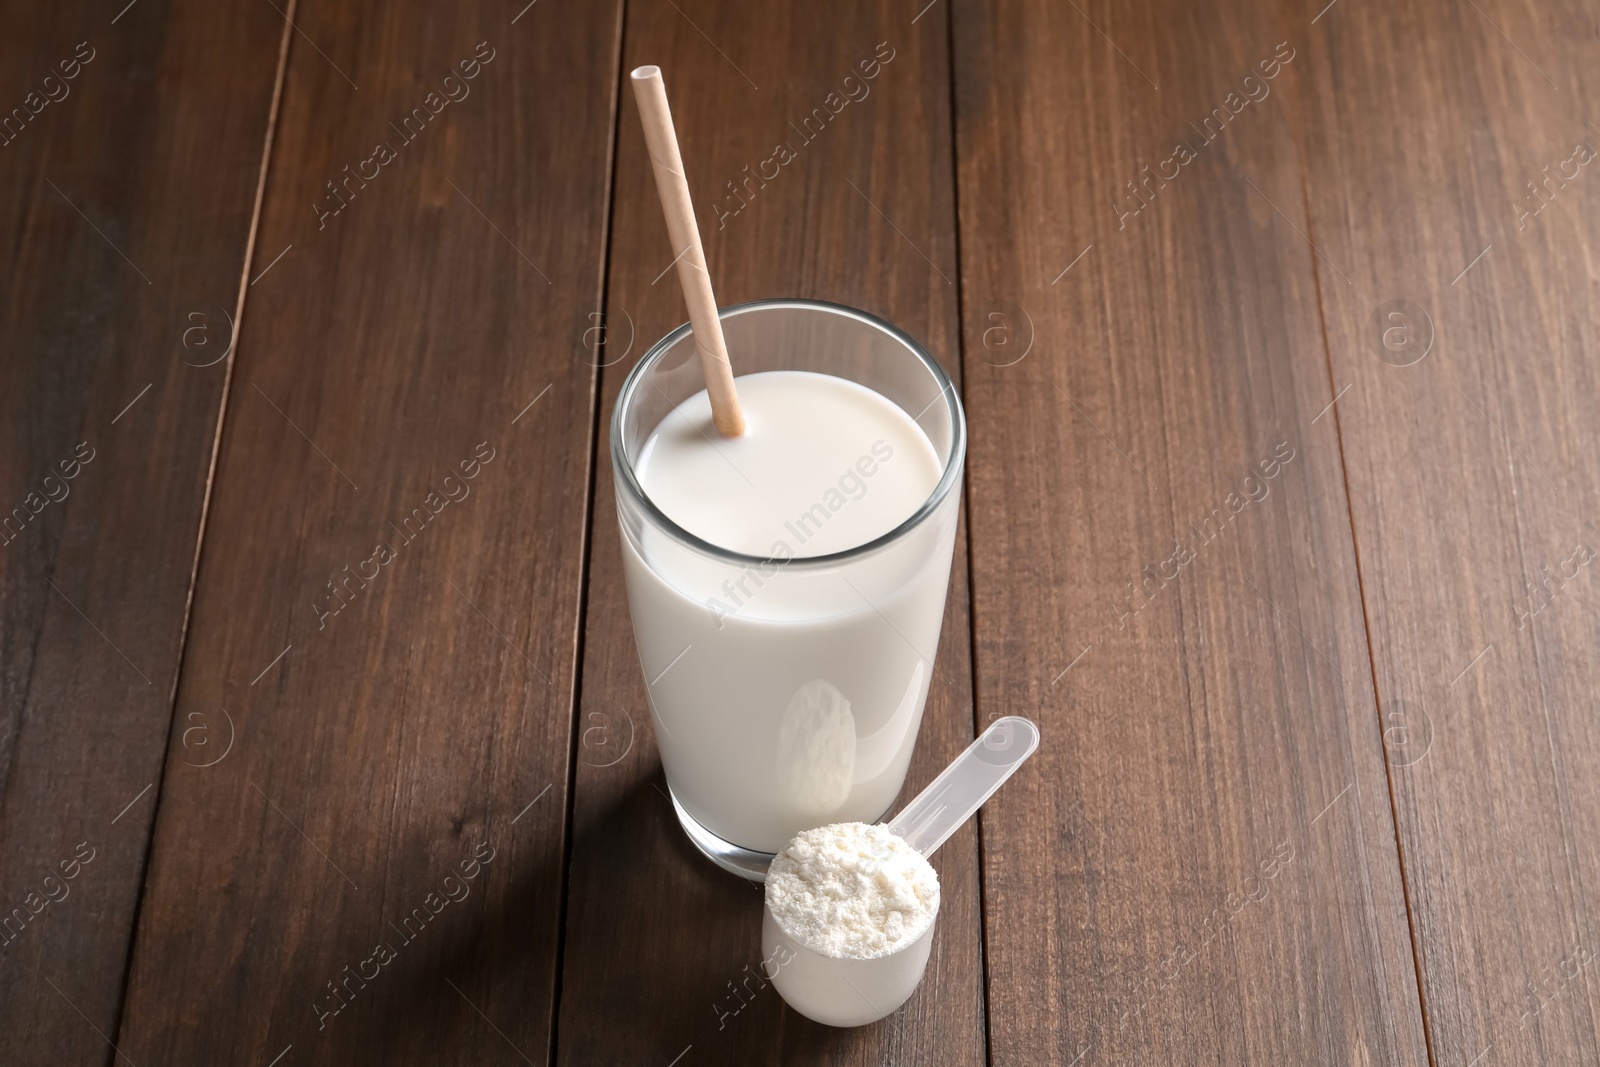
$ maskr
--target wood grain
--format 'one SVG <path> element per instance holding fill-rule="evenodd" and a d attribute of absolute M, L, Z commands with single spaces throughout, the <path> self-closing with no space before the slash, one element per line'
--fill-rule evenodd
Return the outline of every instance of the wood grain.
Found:
<path fill-rule="evenodd" d="M 1303 178 L 1283 89 L 1308 72 L 1294 45 L 1306 36 L 1268 4 L 958 5 L 955 22 L 960 217 L 972 463 L 973 604 L 978 715 L 1039 708 L 1043 746 L 982 814 L 991 1059 L 998 1063 L 1425 1063 L 1425 1051 L 1334 424 L 1318 415 L 1332 397 L 1299 189 Z"/>
<path fill-rule="evenodd" d="M 686 318 L 671 276 L 652 282 L 672 261 L 633 104 L 625 98 L 621 120 L 597 464 L 565 959 L 557 1053 L 562 1063 L 790 1063 L 981 1063 L 985 1056 L 975 830 L 963 829 L 934 858 L 942 883 L 941 916 L 927 979 L 904 1009 L 879 1024 L 850 1031 L 820 1027 L 789 1010 L 759 978 L 761 890 L 711 866 L 684 837 L 666 795 L 623 589 L 607 438 L 612 403 L 627 372 L 653 341 Z M 947 27 L 942 10 L 913 24 L 914 8 L 828 3 L 787 10 L 721 2 L 629 6 L 624 68 L 654 62 L 665 73 L 718 298 L 724 304 L 775 296 L 804 296 L 854 305 L 890 320 L 924 343 L 954 376 L 958 357 Z M 934 680 L 903 799 L 925 784 L 973 737 L 963 540 L 958 546 Z M 743 182 L 782 142 L 797 150 L 771 180 Z M 813 107 L 838 112 L 801 130 Z M 876 76 L 863 81 L 858 64 L 874 63 Z"/>
<path fill-rule="evenodd" d="M 1459 9 L 1409 2 L 1374 9 L 1335 7 L 1308 38 L 1302 126 L 1308 169 L 1309 234 L 1346 276 L 1320 276 L 1337 386 L 1349 388 L 1336 411 L 1344 446 L 1377 686 L 1435 1063 L 1485 1066 L 1594 1063 L 1600 1058 L 1594 990 L 1600 862 L 1592 828 L 1600 818 L 1600 736 L 1592 706 L 1600 675 L 1595 653 L 1600 504 L 1593 462 L 1599 444 L 1595 258 L 1600 245 L 1600 178 L 1595 159 L 1599 49 L 1592 6 L 1479 1 Z"/>
<path fill-rule="evenodd" d="M 279 55 L 282 21 L 264 6 L 231 13 L 211 5 L 178 0 L 123 12 L 98 4 L 6 4 L 0 12 L 0 233 L 5 233 L 5 308 L 0 317 L 0 516 L 0 827 L 0 1063 L 87 1063 L 114 1056 L 103 1035 L 115 1033 L 183 644 L 184 627 L 226 375 L 230 316 L 236 316 Z"/>
<path fill-rule="evenodd" d="M 238 733 L 230 757 L 206 768 L 170 758 L 118 1045 L 135 1063 L 483 1063 L 547 1057 L 556 970 L 574 670 L 590 457 L 594 368 L 581 356 L 585 315 L 599 300 L 617 62 L 618 5 L 604 3 L 531 6 L 305 3 L 298 10 L 252 288 L 177 707 L 178 718 L 226 709 Z"/>
<path fill-rule="evenodd" d="M 722 0 L 489 4 L 0 5 L 0 219 L 9 257 L 0 368 L 0 724 L 0 988 L 0 1063 L 312 1063 L 1335 1063 L 1467 1067 L 1600 1061 L 1593 979 L 1600 957 L 1594 557 L 1600 548 L 1595 291 L 1600 228 L 1600 32 L 1580 3 L 1107 3 L 738 5 Z M 972 548 L 961 539 L 921 741 L 903 797 L 931 779 L 987 719 L 1018 712 L 1041 722 L 1041 752 L 937 857 L 945 898 L 928 980 L 891 1020 L 849 1032 L 809 1024 L 758 982 L 760 890 L 712 868 L 682 836 L 664 791 L 622 585 L 607 439 L 611 403 L 634 360 L 685 317 L 625 71 L 663 66 L 721 302 L 792 295 L 862 306 L 924 341 L 965 390 Z"/>

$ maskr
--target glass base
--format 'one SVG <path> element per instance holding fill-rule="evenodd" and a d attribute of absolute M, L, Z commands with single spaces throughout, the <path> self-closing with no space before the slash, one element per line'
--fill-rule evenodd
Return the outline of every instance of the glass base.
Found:
<path fill-rule="evenodd" d="M 721 868 L 753 882 L 764 883 L 774 854 L 749 850 L 723 840 L 696 821 L 681 805 L 669 785 L 668 789 L 675 811 L 685 833 L 700 852 Z"/>
<path fill-rule="evenodd" d="M 770 863 L 775 858 L 774 854 L 750 850 L 726 841 L 707 829 L 690 815 L 679 802 L 669 783 L 668 792 L 680 823 L 685 833 L 700 852 L 721 868 L 753 882 L 764 884 Z M 876 819 L 867 820 L 872 823 L 884 823 L 891 806 Z"/>

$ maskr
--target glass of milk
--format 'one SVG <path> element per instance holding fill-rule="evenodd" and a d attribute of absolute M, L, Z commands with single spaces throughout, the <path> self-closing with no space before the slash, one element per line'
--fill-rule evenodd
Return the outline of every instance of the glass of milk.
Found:
<path fill-rule="evenodd" d="M 897 328 L 853 308 L 813 301 L 775 299 L 725 308 L 720 316 L 748 429 L 740 439 L 723 438 L 713 426 L 692 330 L 685 324 L 658 342 L 631 371 L 616 403 L 610 435 L 628 600 L 659 749 L 676 812 L 691 840 L 719 866 L 760 881 L 773 855 L 800 831 L 835 822 L 876 822 L 891 807 L 904 781 L 934 666 L 956 530 L 965 442 L 963 409 L 948 377 L 929 354 Z"/>

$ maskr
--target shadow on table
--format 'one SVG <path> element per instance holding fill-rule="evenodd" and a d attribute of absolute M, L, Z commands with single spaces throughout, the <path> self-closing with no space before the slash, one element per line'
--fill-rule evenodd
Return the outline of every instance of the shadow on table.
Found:
<path fill-rule="evenodd" d="M 557 1062 L 579 1065 L 622 1062 L 690 1067 L 697 1063 L 882 1062 L 900 1030 L 899 1014 L 873 1026 L 844 1031 L 820 1026 L 787 1009 L 761 971 L 762 888 L 721 870 L 702 857 L 679 828 L 658 765 L 642 779 L 589 790 L 574 819 L 560 976 L 554 974 L 561 903 L 560 853 L 553 849 L 525 859 L 506 844 L 472 887 L 478 909 L 452 917 L 453 903 L 409 943 L 389 926 L 395 956 L 323 1030 L 305 1034 L 303 1046 L 319 1062 L 512 1062 L 512 1050 L 528 1063 L 546 1063 L 548 1022 L 556 1025 Z M 414 902 L 390 900 L 384 913 L 403 914 Z M 372 949 L 350 948 L 351 970 Z M 468 857 L 474 843 L 462 837 L 459 852 Z M 434 842 L 417 844 L 417 851 L 439 852 Z M 439 883 L 451 866 L 441 861 Z"/>
<path fill-rule="evenodd" d="M 848 1031 L 815 1025 L 785 1006 L 761 970 L 762 887 L 719 869 L 698 852 L 679 826 L 658 765 L 646 777 L 618 790 L 575 823 L 557 1055 L 562 1064 L 641 1063 L 690 1067 L 698 1063 L 883 1062 L 875 1053 L 899 1024 L 892 1022 Z"/>

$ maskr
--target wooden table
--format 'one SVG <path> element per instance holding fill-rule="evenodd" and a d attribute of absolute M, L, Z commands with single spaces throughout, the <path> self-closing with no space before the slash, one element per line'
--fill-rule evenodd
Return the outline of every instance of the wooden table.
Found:
<path fill-rule="evenodd" d="M 7 0 L 0 35 L 0 216 L 8 277 L 0 328 L 4 529 L 0 610 L 0 1062 L 11 1064 L 1186 1064 L 1595 1064 L 1600 720 L 1596 715 L 1600 237 L 1600 30 L 1592 3 L 1506 0 L 1198 4 L 955 0 L 767 5 L 715 0 L 484 2 Z M 695 855 L 665 798 L 619 572 L 607 431 L 621 377 L 683 314 L 625 71 L 645 62 L 665 68 L 720 300 L 796 295 L 856 305 L 904 327 L 959 379 L 971 428 L 963 531 L 909 796 L 994 716 L 1027 713 L 1046 738 L 1035 760 L 938 854 L 944 905 L 927 981 L 883 1024 L 839 1032 L 807 1023 L 758 980 L 759 894 Z"/>

